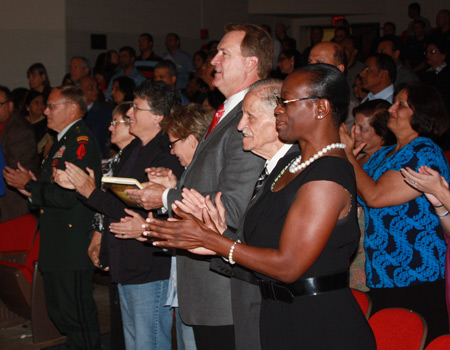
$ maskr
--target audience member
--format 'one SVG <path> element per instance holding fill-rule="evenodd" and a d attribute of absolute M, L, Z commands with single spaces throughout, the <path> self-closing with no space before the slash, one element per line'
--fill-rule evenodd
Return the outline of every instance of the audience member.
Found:
<path fill-rule="evenodd" d="M 289 50 L 282 50 L 278 58 L 278 67 L 283 77 L 285 77 L 296 69 L 300 67 L 302 63 L 301 56 L 300 52 L 296 50 L 292 49 L 287 49 Z"/>
<path fill-rule="evenodd" d="M 400 59 L 401 55 L 401 43 L 400 39 L 394 36 L 383 36 L 379 42 L 377 49 L 377 53 L 385 54 L 389 56 L 393 59 L 396 64 L 397 72 L 396 81 L 395 79 L 394 87 L 398 87 L 405 83 L 414 82 L 418 82 L 419 80 L 416 74 L 415 74 L 409 69 L 403 65 Z"/>
<path fill-rule="evenodd" d="M 310 54 L 311 49 L 317 44 L 321 42 L 322 42 L 324 33 L 322 28 L 320 27 L 314 27 L 311 29 L 310 38 L 310 46 L 305 49 L 302 54 L 303 61 L 304 60 L 301 65 L 305 65 L 307 64 L 307 60 Z"/>
<path fill-rule="evenodd" d="M 50 83 L 47 72 L 45 66 L 41 63 L 35 63 L 29 67 L 27 71 L 27 75 L 29 83 L 30 90 L 34 90 L 39 92 L 43 94 L 44 98 L 44 103 L 46 102 L 49 95 L 51 91 Z"/>
<path fill-rule="evenodd" d="M 346 159 L 339 140 L 339 125 L 346 116 L 349 97 L 349 88 L 344 76 L 336 67 L 324 64 L 317 64 L 304 67 L 288 76 L 284 82 L 275 112 L 277 129 L 280 138 L 291 142 L 298 141 L 302 150 L 301 156 L 287 158 L 277 165 L 266 185 L 269 189 L 247 212 L 244 228 L 246 243 L 224 237 L 188 214 L 175 207 L 174 211 L 182 220 L 175 222 L 162 222 L 149 218 L 149 235 L 158 239 L 153 245 L 193 249 L 204 248 L 212 250 L 221 256 L 228 257 L 229 264 L 237 263 L 254 270 L 262 296 L 260 323 L 261 349 L 376 349 L 376 344 L 372 331 L 348 286 L 348 269 L 350 256 L 356 248 L 359 238 L 359 230 L 356 220 L 356 186 L 352 166 Z M 223 207 L 217 199 L 218 206 L 223 212 Z M 301 163 L 303 157 L 310 160 Z M 328 215 L 322 215 L 325 209 Z"/>
<path fill-rule="evenodd" d="M 248 24 L 230 24 L 225 27 L 226 33 L 218 47 L 219 51 L 211 62 L 215 67 L 214 84 L 227 98 L 223 107 L 219 108 L 210 127 L 196 151 L 194 159 L 179 182 L 177 188 L 167 189 L 163 186 L 152 185 L 137 191 L 131 190 L 127 192 L 145 208 L 161 207 L 164 202 L 167 209 L 171 210 L 171 204 L 176 200 L 181 200 L 181 187 L 194 188 L 204 194 L 209 194 L 213 198 L 218 191 L 223 192 L 223 199 L 227 212 L 228 225 L 236 229 L 239 225 L 251 196 L 254 183 L 263 167 L 262 159 L 242 150 L 242 136 L 236 129 L 242 114 L 241 104 L 249 86 L 256 81 L 266 77 L 270 73 L 272 65 L 272 46 L 271 39 L 267 32 L 259 26 Z M 189 254 L 177 255 L 177 283 L 180 315 L 184 322 L 193 326 L 197 349 L 225 348 L 230 350 L 235 344 L 229 279 L 209 270 L 210 259 L 199 258 Z"/>
<path fill-rule="evenodd" d="M 114 236 L 110 233 L 110 224 L 118 221 L 127 213 L 129 206 L 111 193 L 101 191 L 95 184 L 93 179 L 80 168 L 68 163 L 65 172 L 69 183 L 62 181 L 65 177 L 60 173 L 58 183 L 68 188 L 74 188 L 85 199 L 87 204 L 105 215 L 104 232 L 101 244 L 106 250 L 104 256 L 100 256 L 101 265 L 110 267 L 111 280 L 118 285 L 126 348 L 131 349 L 151 349 L 155 350 L 171 348 L 171 332 L 173 315 L 170 309 L 164 306 L 167 296 L 170 265 L 170 255 L 148 244 L 146 239 L 136 240 L 142 234 L 134 235 L 125 230 L 121 233 Z M 123 150 L 115 176 L 120 177 L 134 178 L 141 182 L 145 181 L 147 177 L 145 169 L 151 167 L 165 167 L 172 170 L 177 177 L 181 176 L 183 170 L 178 161 L 170 152 L 168 136 L 161 131 L 160 122 L 174 109 L 178 108 L 180 104 L 179 98 L 175 91 L 165 83 L 148 80 L 135 89 L 135 99 L 127 114 L 130 118 L 129 132 L 137 137 Z M 149 213 L 142 209 L 137 209 L 135 214 L 145 218 Z M 151 213 L 156 217 L 160 217 L 156 210 Z"/>
<path fill-rule="evenodd" d="M 344 40 L 349 38 L 351 37 L 351 33 L 350 32 L 349 27 L 342 26 L 340 27 L 336 27 L 335 32 L 335 34 L 332 40 L 338 44 L 341 44 Z"/>
<path fill-rule="evenodd" d="M 101 349 L 100 332 L 95 301 L 93 297 L 93 280 L 94 268 L 86 252 L 89 244 L 90 227 L 94 212 L 78 200 L 76 191 L 69 191 L 53 183 L 53 170 L 64 169 L 66 161 L 72 162 L 84 169 L 88 166 L 91 174 L 99 179 L 101 164 L 100 152 L 93 136 L 83 123 L 82 119 L 87 107 L 85 98 L 80 88 L 68 87 L 54 88 L 49 96 L 45 113 L 48 119 L 48 127 L 58 133 L 57 140 L 50 151 L 49 156 L 42 164 L 42 173 L 39 181 L 28 168 L 20 167 L 17 171 L 7 167 L 3 173 L 8 184 L 18 189 L 30 199 L 31 203 L 39 208 L 40 238 L 39 268 L 42 272 L 47 310 L 50 317 L 61 333 L 67 336 L 67 348 L 72 349 Z"/>
<path fill-rule="evenodd" d="M 442 9 L 437 13 L 436 20 L 436 26 L 437 32 L 433 33 L 433 37 L 436 37 L 447 42 L 447 45 L 450 45 L 450 11 L 447 9 Z"/>
<path fill-rule="evenodd" d="M 105 94 L 105 99 L 111 101 L 113 96 L 111 95 L 113 82 L 116 78 L 124 76 L 131 78 L 135 82 L 136 86 L 138 86 L 147 79 L 134 67 L 135 53 L 134 49 L 128 46 L 124 46 L 119 51 L 119 65 L 121 69 L 120 71 L 112 76 L 107 90 Z"/>
<path fill-rule="evenodd" d="M 419 21 L 423 22 L 425 31 L 428 34 L 431 29 L 430 21 L 426 18 L 421 16 L 421 7 L 419 3 L 415 2 L 409 4 L 408 9 L 408 15 L 411 20 L 408 25 L 407 32 L 408 37 L 412 38 L 415 37 L 415 29 L 414 29 L 416 20 L 417 21 Z"/>
<path fill-rule="evenodd" d="M 188 105 L 189 101 L 185 95 L 179 90 L 175 88 L 178 77 L 177 67 L 173 61 L 169 60 L 162 60 L 155 66 L 154 75 L 154 81 L 164 81 L 177 91 L 180 97 L 182 106 Z"/>
<path fill-rule="evenodd" d="M 340 44 L 344 50 L 347 60 L 346 71 L 346 75 L 347 81 L 351 87 L 354 82 L 356 77 L 364 68 L 364 64 L 357 59 L 359 51 L 356 45 L 355 39 L 351 37 L 343 40 Z"/>
<path fill-rule="evenodd" d="M 134 65 L 141 73 L 143 75 L 148 79 L 153 79 L 153 74 L 154 68 L 159 61 L 161 61 L 161 57 L 156 54 L 153 50 L 153 36 L 148 33 L 142 33 L 139 38 L 139 44 L 140 56 L 136 57 Z"/>
<path fill-rule="evenodd" d="M 108 142 L 108 130 L 112 116 L 112 109 L 110 105 L 98 100 L 99 92 L 98 86 L 96 80 L 92 77 L 84 77 L 79 80 L 79 84 L 87 100 L 87 111 L 84 117 L 84 121 L 87 126 L 95 137 L 100 148 L 103 158 L 108 158 L 107 146 Z"/>
<path fill-rule="evenodd" d="M 73 83 L 73 84 L 77 84 L 80 79 L 85 76 L 89 76 L 90 74 L 90 64 L 88 60 L 84 57 L 79 56 L 75 56 L 71 58 L 70 65 L 70 77 Z"/>
<path fill-rule="evenodd" d="M 39 163 L 42 163 L 43 159 L 47 158 L 50 149 L 54 142 L 54 138 L 47 128 L 47 119 L 44 113 L 46 106 L 43 94 L 36 91 L 30 91 L 26 98 L 25 103 L 26 118 L 33 128 L 34 134 L 34 138 L 36 142 L 37 152 L 39 159 Z"/>
<path fill-rule="evenodd" d="M 394 94 L 394 87 L 393 83 L 396 79 L 396 66 L 394 60 L 389 56 L 385 54 L 381 54 L 377 53 L 368 57 L 365 63 L 365 67 L 360 74 L 362 81 L 362 87 L 369 91 L 367 97 L 362 100 L 362 103 L 376 99 L 383 99 L 391 103 L 393 102 Z"/>
<path fill-rule="evenodd" d="M 389 35 L 395 36 L 396 34 L 396 25 L 392 22 L 385 22 L 385 23 L 383 26 L 382 33 L 383 31 L 383 36 L 391 36 Z"/>
<path fill-rule="evenodd" d="M 288 36 L 286 30 L 286 26 L 282 23 L 278 23 L 275 27 L 274 33 L 276 38 L 281 44 L 281 48 L 282 50 L 289 49 L 296 49 L 296 41 L 295 39 Z"/>
<path fill-rule="evenodd" d="M 6 87 L 0 85 L 0 144 L 2 148 L 6 166 L 12 169 L 17 169 L 19 161 L 23 167 L 31 170 L 34 174 L 38 175 L 39 167 L 39 162 L 33 130 L 31 126 L 26 120 L 14 107 L 10 90 Z M 5 196 L 0 197 L 1 222 L 9 220 L 25 215 L 29 213 L 28 204 L 27 200 L 11 186 L 7 186 Z"/>
<path fill-rule="evenodd" d="M 421 72 L 426 68 L 426 64 L 424 51 L 425 51 L 427 42 L 427 38 L 425 30 L 425 24 L 422 20 L 414 21 L 413 29 L 414 37 L 408 39 L 405 45 L 404 54 L 404 59 L 405 65 L 418 75 Z"/>
<path fill-rule="evenodd" d="M 112 81 L 112 90 L 111 94 L 114 102 L 117 106 L 125 102 L 132 101 L 134 97 L 133 98 L 133 93 L 136 86 L 135 82 L 131 78 L 124 76 L 116 78 Z"/>
<path fill-rule="evenodd" d="M 207 57 L 207 54 L 203 51 L 197 51 L 193 56 L 193 65 L 195 70 L 194 75 L 195 77 L 199 77 L 200 76 L 200 72 L 203 65 L 204 64 Z"/>
<path fill-rule="evenodd" d="M 396 144 L 377 151 L 362 168 L 352 153 L 353 148 L 350 143 L 345 151 L 355 170 L 358 194 L 365 211 L 366 226 L 365 239 L 367 283 L 373 303 L 372 313 L 386 307 L 402 307 L 416 311 L 426 319 L 428 326 L 428 336 L 430 340 L 448 332 L 448 320 L 445 303 L 445 284 L 444 277 L 446 248 L 438 218 L 423 194 L 407 184 L 400 172 L 401 168 L 409 167 L 415 170 L 422 165 L 427 165 L 440 172 L 446 179 L 450 179 L 450 172 L 448 162 L 442 151 L 430 138 L 435 138 L 443 133 L 448 126 L 445 119 L 445 108 L 441 97 L 435 89 L 425 85 L 408 84 L 396 95 L 395 103 L 389 110 L 388 127 L 396 137 Z"/>
<path fill-rule="evenodd" d="M 184 90 L 187 85 L 190 73 L 194 71 L 192 60 L 189 54 L 180 49 L 181 43 L 180 37 L 174 33 L 169 33 L 166 37 L 166 42 L 165 42 L 168 52 L 164 55 L 164 59 L 168 59 L 174 62 L 176 66 L 178 73 L 178 77 L 177 81 L 176 86 L 179 90 Z"/>

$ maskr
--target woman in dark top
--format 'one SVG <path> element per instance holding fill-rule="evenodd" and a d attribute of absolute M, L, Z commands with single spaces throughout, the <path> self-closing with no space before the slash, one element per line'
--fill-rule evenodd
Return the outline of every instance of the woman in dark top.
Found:
<path fill-rule="evenodd" d="M 263 349 L 375 349 L 375 340 L 367 322 L 348 286 L 348 270 L 351 256 L 357 247 L 359 239 L 359 230 L 356 218 L 356 186 L 352 165 L 347 161 L 339 139 L 338 125 L 346 118 L 349 99 L 349 89 L 344 76 L 334 67 L 323 63 L 306 67 L 292 73 L 285 80 L 275 113 L 277 130 L 281 139 L 289 142 L 298 141 L 302 150 L 302 155 L 284 163 L 278 164 L 266 183 L 262 194 L 246 215 L 244 229 L 247 244 L 232 241 L 214 232 L 198 220 L 176 208 L 175 213 L 184 220 L 172 222 L 164 222 L 149 218 L 149 235 L 164 241 L 154 241 L 155 246 L 179 247 L 190 250 L 201 247 L 211 250 L 227 258 L 231 264 L 238 263 L 254 270 L 259 282 L 263 298 L 261 312 L 261 342 Z"/>

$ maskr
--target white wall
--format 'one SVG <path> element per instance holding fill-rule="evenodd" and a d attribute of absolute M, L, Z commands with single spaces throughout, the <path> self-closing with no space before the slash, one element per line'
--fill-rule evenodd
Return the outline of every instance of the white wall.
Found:
<path fill-rule="evenodd" d="M 0 84 L 7 86 L 12 89 L 20 86 L 28 88 L 28 81 L 25 73 L 30 65 L 37 62 L 41 62 L 46 66 L 51 83 L 55 86 L 60 84 L 59 78 L 63 76 L 65 69 L 64 63 L 66 46 L 65 33 L 65 1 L 59 0 L 41 0 L 37 1 L 27 0 L 1 0 L 0 13 L 0 53 Z"/>

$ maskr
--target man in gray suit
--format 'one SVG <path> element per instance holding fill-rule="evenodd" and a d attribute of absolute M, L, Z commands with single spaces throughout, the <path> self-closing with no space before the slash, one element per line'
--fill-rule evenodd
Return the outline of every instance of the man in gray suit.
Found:
<path fill-rule="evenodd" d="M 263 159 L 243 150 L 242 145 L 242 134 L 236 129 L 242 115 L 241 109 L 242 101 L 250 85 L 259 80 L 267 77 L 271 69 L 273 52 L 271 38 L 260 26 L 246 24 L 242 25 L 230 24 L 225 27 L 226 34 L 218 45 L 218 52 L 211 62 L 215 66 L 214 85 L 227 97 L 224 106 L 218 110 L 210 128 L 201 141 L 191 163 L 174 189 L 167 189 L 155 183 L 146 184 L 145 190 L 133 190 L 128 193 L 146 209 L 157 208 L 164 206 L 170 210 L 170 206 L 176 199 L 181 200 L 181 187 L 193 188 L 205 195 L 209 194 L 213 199 L 220 190 L 227 213 L 227 224 L 237 230 L 252 195 L 255 182 L 263 167 Z M 197 349 L 233 349 L 235 345 L 233 322 L 231 307 L 230 279 L 209 270 L 211 259 L 195 256 L 184 252 L 177 255 L 177 273 L 179 308 L 183 322 L 193 326 Z"/>

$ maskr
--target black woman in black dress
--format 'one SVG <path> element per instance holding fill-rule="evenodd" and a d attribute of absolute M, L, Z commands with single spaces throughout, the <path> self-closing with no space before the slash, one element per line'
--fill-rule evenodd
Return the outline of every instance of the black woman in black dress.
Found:
<path fill-rule="evenodd" d="M 202 247 L 213 251 L 230 261 L 252 269 L 259 283 L 263 298 L 261 310 L 261 342 L 263 349 L 376 349 L 375 341 L 371 330 L 348 286 L 348 270 L 351 256 L 357 248 L 360 234 L 356 216 L 356 184 L 353 168 L 346 158 L 343 144 L 339 143 L 339 127 L 347 114 L 349 91 L 345 78 L 335 67 L 323 63 L 306 67 L 292 73 L 285 79 L 275 112 L 277 130 L 281 139 L 292 142 L 298 141 L 303 154 L 291 160 L 287 159 L 278 164 L 265 186 L 264 192 L 246 215 L 244 227 L 246 243 L 234 242 L 218 234 L 196 219 L 176 208 L 175 212 L 183 220 L 170 222 L 150 221 L 150 235 L 164 241 L 155 241 L 154 245 L 192 249 Z"/>

